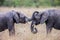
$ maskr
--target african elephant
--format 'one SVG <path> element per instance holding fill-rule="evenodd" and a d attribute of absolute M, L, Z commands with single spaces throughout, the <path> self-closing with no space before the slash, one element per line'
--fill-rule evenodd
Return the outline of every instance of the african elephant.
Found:
<path fill-rule="evenodd" d="M 49 9 L 51 10 L 47 10 L 42 12 L 35 11 L 32 16 L 32 20 L 31 27 L 31 32 L 36 33 L 37 33 L 37 29 L 33 27 L 35 26 L 34 25 L 42 24 L 45 23 L 46 25 L 46 30 L 47 34 L 51 32 L 52 28 L 60 30 L 60 10 L 54 9 Z M 35 31 L 34 32 L 34 30 L 35 30 Z"/>
<path fill-rule="evenodd" d="M 10 30 L 9 31 L 9 35 L 15 35 L 15 32 L 14 23 L 23 23 L 24 24 L 28 22 L 29 20 L 30 19 L 23 14 L 18 12 L 17 12 L 13 10 L 11 11 L 10 11 L 6 13 L 0 13 L 0 32 L 4 31 L 6 29 Z"/>

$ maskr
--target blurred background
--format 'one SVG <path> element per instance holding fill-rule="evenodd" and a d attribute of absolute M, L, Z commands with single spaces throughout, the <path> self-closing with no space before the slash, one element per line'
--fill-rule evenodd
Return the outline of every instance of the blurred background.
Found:
<path fill-rule="evenodd" d="M 60 0 L 0 0 L 0 6 L 4 6 L 11 7 L 35 7 L 46 6 L 51 7 L 52 6 L 57 7 L 55 6 L 60 6 Z"/>

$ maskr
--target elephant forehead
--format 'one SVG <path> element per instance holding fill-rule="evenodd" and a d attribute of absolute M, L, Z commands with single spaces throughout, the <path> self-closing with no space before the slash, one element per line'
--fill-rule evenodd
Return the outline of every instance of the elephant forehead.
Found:
<path fill-rule="evenodd" d="M 22 14 L 20 14 L 20 17 L 24 17 L 24 15 Z"/>
<path fill-rule="evenodd" d="M 38 15 L 35 16 L 36 19 L 40 19 L 40 16 Z"/>

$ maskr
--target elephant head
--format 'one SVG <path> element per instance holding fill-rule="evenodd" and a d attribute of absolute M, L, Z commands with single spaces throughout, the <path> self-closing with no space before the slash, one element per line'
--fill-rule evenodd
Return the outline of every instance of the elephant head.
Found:
<path fill-rule="evenodd" d="M 29 19 L 31 18 L 29 18 L 23 14 L 15 11 L 13 9 L 13 16 L 14 14 L 13 18 L 16 23 L 26 23 L 31 20 Z"/>
<path fill-rule="evenodd" d="M 19 13 L 21 14 L 17 14 L 19 15 L 19 22 L 22 23 L 26 23 L 30 21 L 30 18 L 29 18 L 23 14 Z"/>
<path fill-rule="evenodd" d="M 40 16 L 40 24 L 41 24 L 45 23 L 49 16 L 49 12 L 47 11 L 45 11 L 41 13 Z"/>
<path fill-rule="evenodd" d="M 37 33 L 37 29 L 35 27 L 34 29 L 34 25 L 42 24 L 48 19 L 49 13 L 47 12 L 41 12 L 35 11 L 32 16 L 32 20 L 31 27 L 31 32 L 36 33 Z M 35 29 L 35 31 L 33 30 Z"/>

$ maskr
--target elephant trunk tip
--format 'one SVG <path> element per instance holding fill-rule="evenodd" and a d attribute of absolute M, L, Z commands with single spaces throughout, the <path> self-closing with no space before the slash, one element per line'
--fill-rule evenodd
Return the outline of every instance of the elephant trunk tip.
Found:
<path fill-rule="evenodd" d="M 36 28 L 34 29 L 36 30 L 31 30 L 32 33 L 35 34 L 38 32 Z"/>

